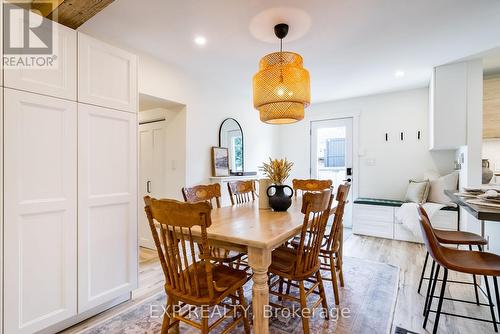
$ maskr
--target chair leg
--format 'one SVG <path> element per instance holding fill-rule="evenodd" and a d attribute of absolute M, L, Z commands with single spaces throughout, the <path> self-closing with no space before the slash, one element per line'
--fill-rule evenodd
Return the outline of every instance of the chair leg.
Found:
<path fill-rule="evenodd" d="M 286 294 L 289 295 L 290 293 L 291 286 L 292 280 L 288 279 L 287 282 Z"/>
<path fill-rule="evenodd" d="M 430 292 L 429 299 L 426 311 L 425 312 L 425 317 L 423 325 L 424 330 L 425 329 L 428 319 L 433 300 L 434 295 L 437 282 L 439 277 L 440 265 L 438 264 L 435 265 L 437 266 L 436 270 L 432 284 L 432 287 Z"/>
<path fill-rule="evenodd" d="M 320 270 L 318 270 L 317 274 L 316 272 L 316 277 L 319 284 L 319 291 L 320 297 L 322 300 L 322 306 L 325 312 L 325 319 L 328 320 L 329 320 L 329 312 L 328 305 L 325 292 L 323 281 L 321 275 Z"/>
<path fill-rule="evenodd" d="M 421 275 L 417 292 L 420 294 L 421 288 L 423 281 L 424 276 L 427 264 L 429 256 L 429 254 L 427 251 Z"/>
<path fill-rule="evenodd" d="M 244 295 L 243 288 L 239 288 L 238 291 L 239 302 L 241 306 L 242 310 L 243 320 L 244 324 L 245 334 L 250 334 L 250 326 L 248 318 L 248 313 L 247 315 L 248 308 Z"/>
<path fill-rule="evenodd" d="M 307 309 L 307 303 L 304 285 L 304 281 L 300 281 L 299 284 L 300 295 L 301 313 L 302 322 L 303 328 L 303 332 L 304 334 L 308 334 L 310 333 L 309 324 L 309 316 L 310 316 L 309 312 L 304 312 L 305 309 Z"/>
<path fill-rule="evenodd" d="M 342 254 L 340 250 L 337 254 L 336 258 L 337 260 L 337 267 L 339 278 L 340 286 L 343 287 L 344 287 L 343 267 L 343 265 Z M 335 262 L 332 264 L 335 265 Z"/>
<path fill-rule="evenodd" d="M 492 318 L 494 328 L 495 332 L 498 332 L 498 328 L 497 326 L 495 314 L 489 286 L 488 277 L 486 276 L 484 276 L 486 289 L 487 293 L 488 301 Z"/>
<path fill-rule="evenodd" d="M 474 290 L 475 294 L 476 302 L 477 306 L 479 306 L 479 298 L 477 282 L 476 275 L 473 275 Z M 472 245 L 469 245 L 469 250 L 472 251 Z"/>
<path fill-rule="evenodd" d="M 446 286 L 448 274 L 448 269 L 444 267 L 444 274 L 441 289 L 436 315 L 435 319 L 434 324 L 433 334 L 437 333 L 439 323 L 441 312 L 444 296 L 444 294 Z M 436 282 L 437 280 L 437 275 L 436 277 Z M 438 270 L 439 272 L 439 268 L 438 266 Z"/>
<path fill-rule="evenodd" d="M 436 265 L 435 261 L 433 259 L 431 267 L 431 272 L 429 278 L 429 279 L 426 296 L 425 303 L 424 302 L 423 316 L 425 316 L 427 312 L 427 308 L 429 300 L 430 290 L 431 290 L 434 276 L 435 265 Z"/>
<path fill-rule="evenodd" d="M 284 279 L 280 277 L 279 280 L 279 287 L 278 291 L 280 295 L 284 292 L 283 291 Z M 282 301 L 284 299 L 280 296 L 278 296 L 278 301 Z"/>
<path fill-rule="evenodd" d="M 204 306 L 202 306 L 201 309 L 201 318 L 202 316 L 201 323 L 201 333 L 204 334 L 208 334 L 209 332 L 209 327 L 208 320 L 209 322 L 208 311 L 208 307 Z"/>
<path fill-rule="evenodd" d="M 338 305 L 339 305 L 340 302 L 339 295 L 338 283 L 336 269 L 334 260 L 333 255 L 330 255 L 330 269 L 331 273 L 333 290 L 334 294 L 335 304 Z"/>
<path fill-rule="evenodd" d="M 171 318 L 173 310 L 173 304 L 171 298 L 167 296 L 167 302 L 166 307 L 167 307 L 165 312 L 163 316 L 162 328 L 161 329 L 161 334 L 168 334 L 168 330 L 170 325 Z"/>

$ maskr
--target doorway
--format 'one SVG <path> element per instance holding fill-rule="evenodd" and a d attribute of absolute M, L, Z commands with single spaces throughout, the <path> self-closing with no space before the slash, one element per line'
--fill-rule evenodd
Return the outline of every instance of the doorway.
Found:
<path fill-rule="evenodd" d="M 353 117 L 315 121 L 311 121 L 311 140 L 310 173 L 311 178 L 320 179 L 330 179 L 333 183 L 335 192 L 338 185 L 347 182 L 351 182 L 351 190 L 349 194 L 349 203 L 352 203 L 353 193 L 353 183 L 357 181 L 353 177 Z M 352 209 L 352 204 L 347 204 L 344 219 L 344 227 L 352 227 L 351 215 Z"/>

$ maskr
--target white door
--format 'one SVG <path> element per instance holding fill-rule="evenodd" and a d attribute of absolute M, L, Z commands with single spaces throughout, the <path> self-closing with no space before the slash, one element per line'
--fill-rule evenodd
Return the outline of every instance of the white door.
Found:
<path fill-rule="evenodd" d="M 76 103 L 45 96 L 13 90 L 4 89 L 5 104 L 4 117 L 4 212 L 4 323 L 5 333 L 32 333 L 62 321 L 77 314 L 77 152 L 77 117 Z"/>
<path fill-rule="evenodd" d="M 333 181 L 335 192 L 338 185 L 347 181 L 352 183 L 357 181 L 353 179 L 352 167 L 353 165 L 353 118 L 342 118 L 329 120 L 311 122 L 311 155 L 310 168 L 311 178 L 320 179 L 329 179 Z M 352 225 L 351 218 L 352 204 L 347 204 L 344 216 L 344 226 L 349 227 Z M 352 203 L 352 190 L 352 185 L 349 197 L 349 202 Z"/>
<path fill-rule="evenodd" d="M 135 113 L 137 110 L 138 96 L 137 83 L 137 56 L 133 54 L 100 41 L 82 33 L 78 33 L 78 102 L 80 102 L 127 111 Z"/>
<path fill-rule="evenodd" d="M 138 270 L 137 219 L 137 120 L 136 114 L 83 104 L 78 104 L 78 216 L 78 304 L 80 313 L 128 293 L 136 287 Z"/>
<path fill-rule="evenodd" d="M 143 199 L 146 195 L 157 198 L 164 198 L 165 180 L 165 141 L 166 121 L 161 121 L 157 122 L 147 123 L 139 125 L 139 206 L 139 246 L 155 249 L 155 245 L 152 236 L 148 221 L 144 211 L 144 203 Z"/>
<path fill-rule="evenodd" d="M 77 34 L 75 30 L 71 29 L 45 18 L 42 19 L 50 25 L 41 28 L 50 27 L 57 38 L 54 38 L 54 49 L 53 53 L 56 58 L 53 61 L 53 66 L 44 68 L 6 68 L 4 72 L 5 87 L 13 88 L 76 101 L 77 93 Z M 16 25 L 19 29 L 18 35 L 22 38 L 23 34 L 24 25 L 22 16 L 18 16 L 19 24 Z M 29 11 L 31 18 L 41 18 L 38 14 Z"/>

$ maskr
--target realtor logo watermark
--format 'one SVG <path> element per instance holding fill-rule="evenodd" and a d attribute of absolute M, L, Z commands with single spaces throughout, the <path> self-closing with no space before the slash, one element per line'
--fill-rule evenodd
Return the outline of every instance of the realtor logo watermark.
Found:
<path fill-rule="evenodd" d="M 55 53 L 57 44 L 57 25 L 51 21 L 43 18 L 40 10 L 45 6 L 52 6 L 52 2 L 37 2 L 37 9 L 30 8 L 26 8 L 27 3 L 24 1 L 4 3 L 3 20 L 4 48 L 3 63 L 4 67 L 16 69 L 29 68 L 57 68 L 57 54 Z"/>

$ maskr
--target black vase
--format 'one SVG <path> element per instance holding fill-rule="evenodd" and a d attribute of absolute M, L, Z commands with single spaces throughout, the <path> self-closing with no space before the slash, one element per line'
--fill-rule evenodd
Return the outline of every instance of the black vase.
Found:
<path fill-rule="evenodd" d="M 271 208 L 275 211 L 286 211 L 290 207 L 292 203 L 293 189 L 287 185 L 272 185 L 267 188 L 267 194 L 269 198 L 269 204 Z M 291 193 L 290 195 L 287 195 L 284 190 L 285 188 L 289 189 Z M 269 194 L 271 189 L 275 190 L 273 195 Z"/>

